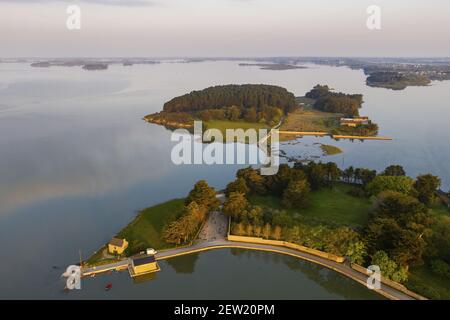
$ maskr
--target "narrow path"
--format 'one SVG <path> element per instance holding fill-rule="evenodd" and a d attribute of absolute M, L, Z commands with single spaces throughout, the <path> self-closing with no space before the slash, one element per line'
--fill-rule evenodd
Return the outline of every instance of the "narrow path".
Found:
<path fill-rule="evenodd" d="M 216 249 L 235 248 L 264 251 L 288 255 L 312 262 L 342 274 L 365 286 L 369 277 L 353 269 L 348 265 L 335 262 L 313 255 L 284 247 L 261 244 L 246 243 L 240 242 L 236 242 L 225 240 L 215 240 L 217 241 L 200 242 L 190 247 L 167 250 L 159 253 L 155 256 L 157 260 L 162 260 L 193 253 Z M 389 299 L 396 300 L 414 300 L 413 298 L 400 291 L 383 284 L 382 284 L 380 289 L 375 291 L 380 294 Z"/>
<path fill-rule="evenodd" d="M 94 274 L 107 272 L 113 270 L 117 270 L 126 269 L 130 263 L 128 258 L 120 261 L 103 265 L 96 266 L 82 269 L 82 275 L 85 276 L 89 276 Z"/>

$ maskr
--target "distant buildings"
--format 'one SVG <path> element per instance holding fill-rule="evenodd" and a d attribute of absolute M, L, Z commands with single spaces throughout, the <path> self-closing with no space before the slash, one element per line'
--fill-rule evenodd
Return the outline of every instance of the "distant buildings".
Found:
<path fill-rule="evenodd" d="M 340 121 L 340 125 L 343 126 L 352 127 L 356 127 L 360 125 L 368 125 L 370 122 L 369 118 L 366 116 L 356 116 L 358 117 L 348 118 L 341 118 Z"/>
<path fill-rule="evenodd" d="M 116 254 L 120 255 L 121 254 L 126 250 L 128 246 L 128 241 L 127 243 L 126 239 L 112 238 L 108 244 L 108 252 L 112 254 Z"/>

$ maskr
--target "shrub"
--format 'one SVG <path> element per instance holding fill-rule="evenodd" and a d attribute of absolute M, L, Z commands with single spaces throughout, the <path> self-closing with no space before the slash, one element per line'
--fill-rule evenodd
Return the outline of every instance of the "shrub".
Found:
<path fill-rule="evenodd" d="M 441 276 L 450 277 L 450 265 L 444 261 L 439 259 L 437 259 L 432 261 L 431 261 L 430 265 L 431 269 L 433 272 L 434 273 Z"/>

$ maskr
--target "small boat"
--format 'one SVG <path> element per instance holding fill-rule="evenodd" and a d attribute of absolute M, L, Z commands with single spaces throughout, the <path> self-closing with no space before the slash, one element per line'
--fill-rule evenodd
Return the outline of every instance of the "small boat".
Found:
<path fill-rule="evenodd" d="M 108 290 L 112 289 L 112 283 L 108 283 L 105 287 L 105 291 L 110 291 Z"/>

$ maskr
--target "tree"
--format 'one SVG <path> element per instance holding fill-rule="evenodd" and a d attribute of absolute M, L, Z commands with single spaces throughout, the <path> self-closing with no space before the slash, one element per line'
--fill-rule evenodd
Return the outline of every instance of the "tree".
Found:
<path fill-rule="evenodd" d="M 228 184 L 225 191 L 226 196 L 228 197 L 230 193 L 235 192 L 241 193 L 245 195 L 248 194 L 249 190 L 245 180 L 241 176 L 234 181 Z"/>
<path fill-rule="evenodd" d="M 366 190 L 373 195 L 377 195 L 384 191 L 393 191 L 408 195 L 412 193 L 414 181 L 410 178 L 405 176 L 384 176 L 380 175 L 375 177 L 372 182 L 371 182 L 366 186 Z"/>
<path fill-rule="evenodd" d="M 387 167 L 382 174 L 382 175 L 387 176 L 404 176 L 406 175 L 405 171 L 402 166 L 398 165 L 391 165 Z"/>
<path fill-rule="evenodd" d="M 373 253 L 380 250 L 387 252 L 392 259 L 401 266 L 407 267 L 413 265 L 421 264 L 423 255 L 427 246 L 427 240 L 431 233 L 430 227 L 432 220 L 428 209 L 414 197 L 391 191 L 387 191 L 380 194 L 377 199 L 374 209 L 365 228 L 366 241 L 369 247 L 369 251 Z"/>
<path fill-rule="evenodd" d="M 308 181 L 312 190 L 318 190 L 322 187 L 327 185 L 327 173 L 326 166 L 321 163 L 317 163 L 311 162 L 303 169 L 305 169 Z"/>
<path fill-rule="evenodd" d="M 283 200 L 282 198 L 283 205 L 289 208 L 301 208 L 306 206 L 310 192 L 309 182 L 304 179 L 300 179 L 302 180 L 297 180 L 291 181 L 286 189 L 283 194 Z"/>
<path fill-rule="evenodd" d="M 235 224 L 233 228 L 233 232 L 232 232 L 234 235 L 243 236 L 245 233 L 246 232 L 244 224 L 241 222 L 236 224 Z"/>
<path fill-rule="evenodd" d="M 373 255 L 371 264 L 380 267 L 381 275 L 384 277 L 400 283 L 406 281 L 408 277 L 406 269 L 398 266 L 395 261 L 391 260 L 386 252 L 380 250 Z"/>
<path fill-rule="evenodd" d="M 168 243 L 179 244 L 187 238 L 185 234 L 185 231 L 183 227 L 181 222 L 177 220 L 172 222 L 164 229 L 164 233 L 163 237 L 166 242 Z"/>
<path fill-rule="evenodd" d="M 274 227 L 272 234 L 272 238 L 276 240 L 280 240 L 281 239 L 282 231 L 281 227 L 277 225 L 277 226 Z"/>
<path fill-rule="evenodd" d="M 423 203 L 430 205 L 435 199 L 436 190 L 440 187 L 441 181 L 439 177 L 428 174 L 418 176 L 414 184 L 414 188 L 418 194 L 418 199 Z"/>
<path fill-rule="evenodd" d="M 333 183 L 337 181 L 338 181 L 341 176 L 341 171 L 336 164 L 337 163 L 332 162 L 328 162 L 325 166 L 326 174 L 326 178 L 330 187 Z"/>
<path fill-rule="evenodd" d="M 260 225 L 256 225 L 254 228 L 254 233 L 255 237 L 261 237 L 262 231 L 262 227 Z"/>
<path fill-rule="evenodd" d="M 242 193 L 236 192 L 232 192 L 229 196 L 225 202 L 223 206 L 223 212 L 228 216 L 232 217 L 234 220 L 239 221 L 242 215 L 244 209 L 245 210 L 248 206 L 248 202 L 244 194 Z"/>
<path fill-rule="evenodd" d="M 271 225 L 268 223 L 266 223 L 263 228 L 263 229 L 262 233 L 264 238 L 269 239 L 269 238 L 271 234 Z"/>
<path fill-rule="evenodd" d="M 238 170 L 237 174 L 237 178 L 243 178 L 245 181 L 247 186 L 252 194 L 257 194 L 262 195 L 266 194 L 267 191 L 264 177 L 260 175 L 259 171 L 250 167 L 249 167 L 242 169 Z"/>
<path fill-rule="evenodd" d="M 199 205 L 203 206 L 208 209 L 208 211 L 216 210 L 220 206 L 220 201 L 216 197 L 216 193 L 214 188 L 210 187 L 205 180 L 200 180 L 195 184 L 193 189 L 190 192 L 185 201 L 186 205 L 194 201 Z"/>
<path fill-rule="evenodd" d="M 374 170 L 367 169 L 361 168 L 363 169 L 359 169 L 359 177 L 363 186 L 365 186 L 373 181 L 377 175 L 377 172 Z"/>
<path fill-rule="evenodd" d="M 252 206 L 250 210 L 247 211 L 248 220 L 254 225 L 258 225 L 262 224 L 262 216 L 263 216 L 262 212 L 262 208 L 258 206 Z"/>
<path fill-rule="evenodd" d="M 343 178 L 347 183 L 354 182 L 353 180 L 354 174 L 354 169 L 351 165 L 350 167 L 344 170 L 343 173 Z"/>
<path fill-rule="evenodd" d="M 450 277 L 450 265 L 444 261 L 440 259 L 436 259 L 436 260 L 431 261 L 430 265 L 433 272 L 434 273 L 441 276 L 446 277 Z"/>
<path fill-rule="evenodd" d="M 432 227 L 433 232 L 428 243 L 426 255 L 429 260 L 438 259 L 443 259 L 450 262 L 450 219 L 440 218 L 433 218 L 433 222 Z"/>
<path fill-rule="evenodd" d="M 355 263 L 361 265 L 364 263 L 366 255 L 367 255 L 366 248 L 365 244 L 361 241 L 356 241 L 350 243 L 345 254 L 349 259 L 350 263 Z"/>
<path fill-rule="evenodd" d="M 290 181 L 300 179 L 305 179 L 305 173 L 300 169 L 296 168 L 292 168 L 287 164 L 281 164 L 276 175 L 266 176 L 266 186 L 270 193 L 274 195 L 281 196 L 284 191 L 287 187 Z"/>
<path fill-rule="evenodd" d="M 252 224 L 247 224 L 246 227 L 246 235 L 249 236 L 253 236 L 254 228 Z"/>
<path fill-rule="evenodd" d="M 244 117 L 245 121 L 253 123 L 257 122 L 258 120 L 257 112 L 255 107 L 251 107 L 253 108 L 246 109 L 244 113 Z"/>
<path fill-rule="evenodd" d="M 324 241 L 326 251 L 334 254 L 342 256 L 346 254 L 351 243 L 357 242 L 359 240 L 359 236 L 357 232 L 348 227 L 338 227 L 340 228 L 333 229 L 326 233 Z"/>
<path fill-rule="evenodd" d="M 198 205 L 195 201 L 193 201 L 183 208 L 182 215 L 176 220 L 172 222 L 164 228 L 163 235 L 164 240 L 168 243 L 180 244 L 187 242 L 189 238 L 193 236 L 198 229 L 200 225 L 205 218 L 206 214 L 206 208 Z"/>
<path fill-rule="evenodd" d="M 241 117 L 241 111 L 239 107 L 235 106 L 231 106 L 228 110 L 228 119 L 232 121 L 236 121 L 240 119 Z"/>

